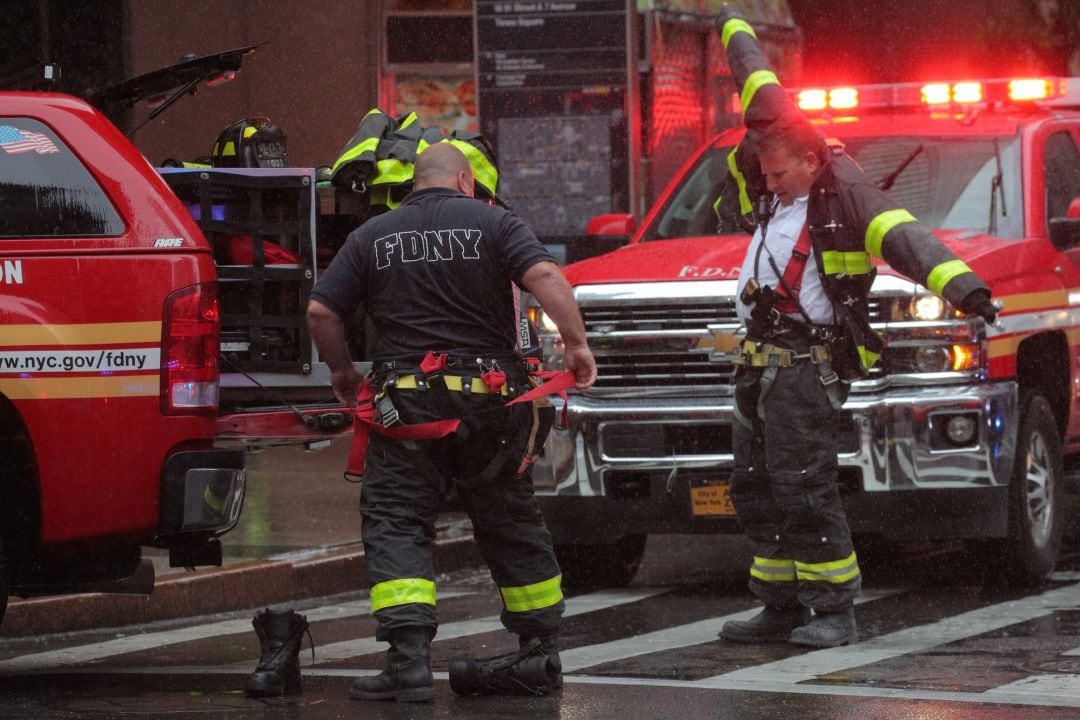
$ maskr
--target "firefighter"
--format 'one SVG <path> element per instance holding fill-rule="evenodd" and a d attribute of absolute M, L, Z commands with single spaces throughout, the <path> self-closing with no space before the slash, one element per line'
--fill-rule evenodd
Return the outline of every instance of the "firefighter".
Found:
<path fill-rule="evenodd" d="M 968 312 L 994 323 L 997 311 L 987 286 L 923 225 L 876 187 L 837 142 L 823 138 L 795 106 L 771 70 L 750 24 L 728 4 L 715 22 L 741 95 L 746 135 L 728 158 L 729 173 L 716 206 L 721 217 L 757 226 L 739 275 L 737 306 L 747 332 L 736 359 L 735 410 L 732 437 L 735 464 L 730 489 L 737 516 L 755 551 L 748 584 L 765 608 L 751 620 L 725 622 L 719 636 L 734 642 L 786 641 L 812 647 L 833 647 L 858 641 L 853 603 L 861 587 L 860 570 L 837 488 L 838 415 L 851 381 L 866 373 L 881 352 L 883 342 L 869 327 L 867 299 L 875 274 L 873 255 Z"/>
<path fill-rule="evenodd" d="M 372 218 L 354 231 L 312 291 L 307 320 L 321 356 L 330 367 L 333 390 L 341 401 L 354 406 L 363 380 L 352 364 L 344 334 L 345 321 L 361 304 L 376 329 L 371 384 L 384 429 L 462 417 L 465 427 L 441 438 L 409 441 L 372 431 L 363 464 L 362 533 L 378 639 L 388 641 L 387 667 L 379 676 L 356 678 L 350 696 L 366 700 L 430 701 L 434 696 L 428 646 L 436 631 L 436 599 L 431 547 L 440 500 L 452 483 L 473 523 L 475 537 L 503 599 L 502 623 L 525 646 L 537 646 L 557 662 L 557 633 L 564 606 L 559 567 L 531 485 L 527 459 L 543 442 L 554 411 L 542 415 L 534 404 L 505 404 L 530 386 L 518 348 L 513 282 L 531 291 L 559 327 L 566 344 L 565 365 L 581 390 L 595 382 L 596 367 L 572 291 L 548 252 L 519 218 L 507 211 L 474 198 L 474 178 L 466 156 L 450 143 L 435 143 L 416 156 L 413 190 L 396 209 Z"/>

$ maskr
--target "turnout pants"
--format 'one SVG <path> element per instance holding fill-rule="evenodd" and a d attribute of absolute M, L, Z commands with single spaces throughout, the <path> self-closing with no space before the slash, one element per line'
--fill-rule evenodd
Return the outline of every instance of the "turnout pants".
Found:
<path fill-rule="evenodd" d="M 833 612 L 849 608 L 861 587 L 860 572 L 837 488 L 839 413 L 833 406 L 822 382 L 818 366 L 804 358 L 785 368 L 739 368 L 735 383 L 736 421 L 733 426 L 734 469 L 730 493 L 742 528 L 753 544 L 754 558 L 748 587 L 767 605 L 789 605 L 798 602 L 819 612 Z M 801 353 L 807 350 L 798 341 L 776 343 Z"/>
<path fill-rule="evenodd" d="M 437 385 L 424 390 L 391 390 L 391 396 L 404 424 L 411 424 L 454 417 L 479 418 L 454 435 L 427 441 L 399 441 L 371 433 L 361 494 L 362 535 L 373 611 L 378 623 L 376 638 L 385 641 L 396 628 L 422 626 L 434 634 L 437 623 L 435 582 L 431 550 L 440 502 L 445 493 L 454 486 L 472 522 L 475 539 L 503 598 L 502 622 L 511 633 L 544 636 L 556 633 L 564 608 L 560 573 L 551 540 L 535 498 L 529 471 L 519 472 L 530 442 L 539 448 L 551 420 L 538 432 L 538 409 L 528 402 L 504 408 L 505 396 L 453 392 Z"/>

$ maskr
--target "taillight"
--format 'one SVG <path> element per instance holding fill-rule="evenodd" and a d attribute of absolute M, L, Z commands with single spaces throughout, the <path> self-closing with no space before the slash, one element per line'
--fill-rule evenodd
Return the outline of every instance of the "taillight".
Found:
<path fill-rule="evenodd" d="M 216 412 L 219 389 L 219 360 L 220 318 L 216 283 L 211 282 L 188 287 L 172 293 L 166 298 L 162 328 L 161 367 L 162 412 L 167 415 L 186 414 L 208 414 Z"/>

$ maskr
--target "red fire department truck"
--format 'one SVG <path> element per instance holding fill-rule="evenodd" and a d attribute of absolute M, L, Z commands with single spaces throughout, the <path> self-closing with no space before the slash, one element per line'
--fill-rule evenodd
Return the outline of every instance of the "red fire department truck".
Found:
<path fill-rule="evenodd" d="M 0 92 L 0 364 L 0 619 L 10 593 L 27 596 L 89 590 L 149 591 L 153 572 L 140 557 L 140 545 L 168 548 L 174 566 L 220 564 L 221 550 L 216 537 L 236 524 L 244 493 L 243 452 L 215 448 L 218 404 L 219 287 L 211 249 L 186 208 L 128 140 L 89 104 L 66 95 Z M 126 587 L 109 583 L 131 577 Z"/>
<path fill-rule="evenodd" d="M 865 547 L 874 535 L 897 541 L 964 539 L 992 569 L 987 575 L 1025 583 L 1048 576 L 1057 558 L 1074 487 L 1068 474 L 1080 452 L 1080 250 L 1080 78 L 816 88 L 795 93 L 800 105 L 827 135 L 839 138 L 872 179 L 927 225 L 988 284 L 1003 305 L 1001 329 L 964 315 L 882 264 L 871 294 L 872 318 L 890 344 L 874 372 L 854 385 L 845 409 L 840 481 L 849 521 Z M 730 439 L 736 280 L 750 236 L 733 227 L 718 227 L 712 204 L 741 130 L 730 130 L 709 141 L 689 160 L 636 229 L 630 216 L 610 215 L 595 219 L 589 232 L 599 235 L 633 234 L 627 247 L 567 267 L 600 367 L 599 382 L 588 392 L 569 396 L 569 427 L 554 431 L 535 481 L 568 578 L 590 575 L 624 583 L 633 575 L 648 533 L 737 532 L 726 483 L 732 466 Z M 549 359 L 559 360 L 558 330 L 534 307 Z"/>

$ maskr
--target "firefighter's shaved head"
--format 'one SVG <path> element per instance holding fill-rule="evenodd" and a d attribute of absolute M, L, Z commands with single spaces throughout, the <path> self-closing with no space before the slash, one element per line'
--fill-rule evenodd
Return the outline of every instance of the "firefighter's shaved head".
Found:
<path fill-rule="evenodd" d="M 414 189 L 418 190 L 433 187 L 443 187 L 455 189 L 471 197 L 474 197 L 474 179 L 471 167 L 464 154 L 448 142 L 439 142 L 430 146 L 417 156 L 414 168 Z"/>

